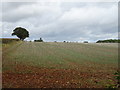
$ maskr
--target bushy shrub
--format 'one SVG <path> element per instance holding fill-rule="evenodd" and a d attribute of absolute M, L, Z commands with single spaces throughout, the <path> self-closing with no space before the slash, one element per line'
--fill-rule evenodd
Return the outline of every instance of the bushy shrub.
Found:
<path fill-rule="evenodd" d="M 84 43 L 88 43 L 88 41 L 84 41 Z"/>
<path fill-rule="evenodd" d="M 99 40 L 95 43 L 120 43 L 120 39 L 109 39 L 107 40 Z"/>

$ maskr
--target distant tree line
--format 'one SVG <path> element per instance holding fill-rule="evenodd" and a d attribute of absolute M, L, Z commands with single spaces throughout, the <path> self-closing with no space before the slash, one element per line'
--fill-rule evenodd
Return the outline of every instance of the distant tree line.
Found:
<path fill-rule="evenodd" d="M 25 38 L 29 37 L 29 33 L 26 29 L 21 27 L 18 27 L 14 29 L 12 35 L 12 36 L 15 35 L 21 40 L 23 41 Z M 109 39 L 107 40 L 99 40 L 95 43 L 120 43 L 120 39 Z M 43 42 L 42 38 L 38 39 L 40 40 L 34 40 L 34 42 Z M 5 41 L 5 43 L 9 41 L 7 40 L 3 40 L 4 43 Z M 88 41 L 84 41 L 84 43 L 88 43 Z M 69 43 L 67 41 L 63 41 L 65 44 L 66 42 Z M 56 42 L 58 41 L 53 41 Z"/>
<path fill-rule="evenodd" d="M 120 39 L 108 39 L 106 40 L 99 40 L 95 43 L 120 43 Z"/>
<path fill-rule="evenodd" d="M 43 42 L 42 38 L 38 39 L 40 40 L 34 40 L 34 42 Z"/>
<path fill-rule="evenodd" d="M 88 41 L 84 41 L 84 43 L 88 43 Z"/>

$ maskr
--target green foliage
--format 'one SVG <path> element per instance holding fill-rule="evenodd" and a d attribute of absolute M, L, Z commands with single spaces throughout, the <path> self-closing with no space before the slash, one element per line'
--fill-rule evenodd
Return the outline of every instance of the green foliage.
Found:
<path fill-rule="evenodd" d="M 108 84 L 105 86 L 110 89 L 111 88 L 116 88 L 115 85 L 116 84 L 110 84 L 112 85 Z"/>
<path fill-rule="evenodd" d="M 118 71 L 114 73 L 115 77 L 114 78 L 118 81 L 116 82 L 118 83 L 114 84 L 109 85 L 109 84 L 105 86 L 108 88 L 120 88 L 120 72 Z"/>
<path fill-rule="evenodd" d="M 29 33 L 26 29 L 21 27 L 18 27 L 14 29 L 12 35 L 12 36 L 15 35 L 19 38 L 21 39 L 19 40 L 23 40 L 27 37 L 29 37 Z"/>
<path fill-rule="evenodd" d="M 120 80 L 120 72 L 118 70 L 115 74 L 114 72 L 115 78 L 115 79 Z"/>
<path fill-rule="evenodd" d="M 107 40 L 99 40 L 95 43 L 120 43 L 120 39 L 109 39 Z"/>

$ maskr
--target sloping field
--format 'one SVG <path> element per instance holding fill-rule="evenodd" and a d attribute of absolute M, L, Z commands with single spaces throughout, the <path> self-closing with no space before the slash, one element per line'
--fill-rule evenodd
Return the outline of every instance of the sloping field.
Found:
<path fill-rule="evenodd" d="M 0 38 L 0 42 L 4 43 L 5 44 L 17 41 L 19 41 L 19 39 L 15 38 Z"/>
<path fill-rule="evenodd" d="M 106 85 L 110 84 L 114 84 L 117 82 L 116 81 L 113 77 L 114 72 L 116 72 L 118 63 L 118 48 L 117 44 L 112 45 L 103 45 L 93 44 L 73 43 L 58 43 L 46 42 L 42 43 L 32 42 L 20 42 L 15 44 L 8 48 L 3 49 L 3 61 L 3 87 L 22 88 L 51 88 L 49 87 L 56 88 L 105 88 Z"/>

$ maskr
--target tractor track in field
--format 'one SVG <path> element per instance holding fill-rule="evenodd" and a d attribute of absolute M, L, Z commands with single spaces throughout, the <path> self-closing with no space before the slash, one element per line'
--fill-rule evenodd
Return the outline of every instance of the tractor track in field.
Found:
<path fill-rule="evenodd" d="M 2 49 L 2 55 L 4 55 L 12 51 L 13 51 L 17 48 L 23 44 L 24 43 L 17 43 L 17 44 L 11 47 L 12 48 Z"/>

